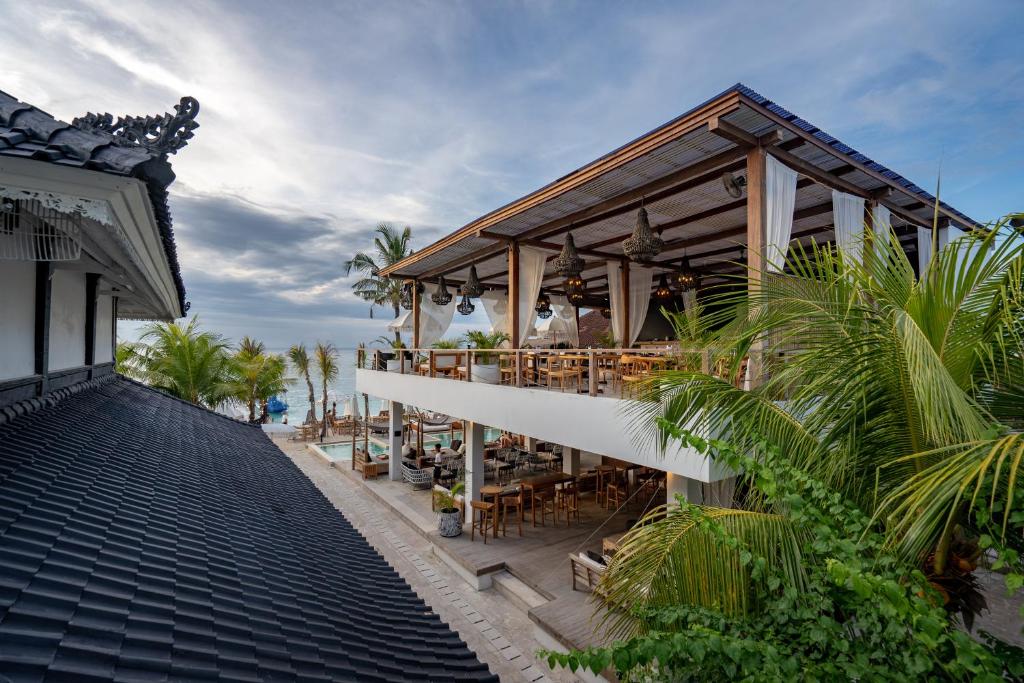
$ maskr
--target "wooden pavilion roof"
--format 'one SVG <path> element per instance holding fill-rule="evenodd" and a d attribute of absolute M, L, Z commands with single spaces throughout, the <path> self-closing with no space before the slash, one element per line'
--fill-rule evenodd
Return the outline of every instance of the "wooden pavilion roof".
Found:
<path fill-rule="evenodd" d="M 746 241 L 746 197 L 732 198 L 722 183 L 723 172 L 744 173 L 747 148 L 759 141 L 773 144 L 768 152 L 799 172 L 792 240 L 833 240 L 832 188 L 873 199 L 891 209 L 893 225 L 909 252 L 916 251 L 916 227 L 931 227 L 936 199 L 928 192 L 739 83 L 684 114 L 538 190 L 481 217 L 382 272 L 386 276 L 432 281 L 442 274 L 451 284 L 463 281 L 474 264 L 484 285 L 494 288 L 508 288 L 507 243 L 512 240 L 551 252 L 543 286 L 556 292 L 561 279 L 551 265 L 570 230 L 587 265 L 583 273 L 589 296 L 606 293 L 605 261 L 623 258 L 621 242 L 631 235 L 641 201 L 648 211 L 651 224 L 667 245 L 652 265 L 665 272 L 678 268 L 685 256 L 706 281 L 742 270 L 738 262 Z M 938 210 L 942 221 L 973 228 L 978 223 L 941 201 Z"/>

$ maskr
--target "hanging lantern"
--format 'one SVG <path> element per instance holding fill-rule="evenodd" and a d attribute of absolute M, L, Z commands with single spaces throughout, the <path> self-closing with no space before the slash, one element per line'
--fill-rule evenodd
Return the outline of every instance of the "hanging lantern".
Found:
<path fill-rule="evenodd" d="M 631 237 L 623 242 L 623 252 L 626 257 L 633 261 L 640 263 L 645 263 L 650 261 L 661 252 L 664 245 L 663 240 L 654 234 L 650 225 L 646 209 L 642 206 L 637 213 L 636 225 Z"/>
<path fill-rule="evenodd" d="M 699 275 L 690 267 L 688 258 L 683 261 L 681 269 L 673 276 L 675 288 L 680 292 L 685 292 L 699 287 L 700 279 Z"/>
<path fill-rule="evenodd" d="M 606 319 L 611 319 L 611 311 L 610 307 L 601 307 L 600 312 L 601 316 Z"/>
<path fill-rule="evenodd" d="M 564 287 L 567 292 L 585 288 L 585 284 L 584 281 L 578 273 L 570 276 L 565 280 Z"/>
<path fill-rule="evenodd" d="M 578 254 L 574 243 L 574 239 L 570 231 L 566 236 L 564 244 L 560 254 L 554 261 L 556 272 L 560 275 L 568 277 L 573 276 L 579 276 L 585 266 L 585 262 Z"/>
<path fill-rule="evenodd" d="M 658 285 L 654 293 L 655 298 L 662 300 L 666 300 L 672 297 L 672 292 L 667 281 L 666 275 L 662 273 L 659 279 Z"/>
<path fill-rule="evenodd" d="M 462 287 L 461 291 L 464 297 L 477 298 L 483 293 L 483 287 L 479 281 L 475 265 L 471 266 L 469 277 Z"/>
<path fill-rule="evenodd" d="M 443 274 L 439 279 L 436 291 L 430 296 L 433 303 L 439 306 L 445 306 L 452 301 L 452 294 L 448 292 L 445 281 Z"/>
<path fill-rule="evenodd" d="M 412 295 L 413 297 L 414 286 L 417 297 L 420 297 L 425 289 L 422 283 L 414 282 L 416 283 L 407 283 L 403 285 L 400 303 L 402 307 L 408 310 L 412 310 L 413 306 Z"/>
<path fill-rule="evenodd" d="M 538 317 L 542 319 L 547 319 L 551 317 L 553 313 L 550 304 L 550 299 L 548 295 L 541 290 L 535 310 Z"/>
<path fill-rule="evenodd" d="M 464 294 L 462 300 L 457 306 L 457 311 L 462 315 L 469 315 L 473 313 L 475 309 L 475 307 L 468 295 Z"/>
<path fill-rule="evenodd" d="M 583 302 L 586 293 L 585 284 L 582 280 L 579 280 L 579 285 L 566 290 L 566 296 L 570 304 L 577 307 Z"/>

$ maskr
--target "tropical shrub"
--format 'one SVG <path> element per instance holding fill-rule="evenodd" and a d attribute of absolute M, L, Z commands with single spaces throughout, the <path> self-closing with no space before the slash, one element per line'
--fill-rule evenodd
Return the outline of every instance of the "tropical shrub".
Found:
<path fill-rule="evenodd" d="M 249 421 L 256 420 L 256 407 L 260 405 L 260 418 L 264 418 L 266 414 L 266 405 L 270 397 L 286 391 L 289 381 L 286 376 L 286 366 L 284 357 L 278 354 L 268 354 L 263 343 L 246 336 L 242 340 L 232 358 L 232 389 L 233 397 L 248 406 Z"/>
<path fill-rule="evenodd" d="M 468 331 L 464 337 L 467 343 L 472 345 L 472 348 L 487 350 L 500 348 L 502 344 L 511 338 L 505 333 L 501 332 L 496 332 L 486 333 L 482 331 Z M 475 356 L 477 362 L 483 364 L 490 364 L 495 362 L 497 354 L 487 353 L 477 353 Z"/>

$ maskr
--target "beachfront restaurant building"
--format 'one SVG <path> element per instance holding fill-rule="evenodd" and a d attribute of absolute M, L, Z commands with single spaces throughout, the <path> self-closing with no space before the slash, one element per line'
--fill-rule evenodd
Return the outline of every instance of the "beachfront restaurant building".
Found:
<path fill-rule="evenodd" d="M 478 218 L 381 272 L 405 282 L 411 350 L 386 362 L 370 358 L 357 373 L 358 390 L 389 401 L 391 454 L 399 453 L 403 437 L 403 405 L 449 415 L 465 424 L 465 496 L 479 501 L 491 471 L 485 428 L 522 435 L 529 444 L 557 444 L 562 472 L 581 477 L 603 464 L 662 472 L 662 501 L 679 494 L 692 501 L 729 505 L 734 474 L 686 447 L 661 453 L 654 439 L 642 438 L 627 406 L 632 381 L 659 366 L 676 351 L 659 308 L 670 298 L 683 308 L 701 300 L 707 288 L 749 273 L 748 287 L 756 286 L 762 271 L 783 271 L 787 251 L 796 244 L 829 243 L 856 256 L 867 230 L 895 236 L 918 269 L 929 260 L 934 226 L 942 246 L 955 231 L 975 228 L 977 223 L 903 177 L 739 83 L 676 118 L 532 192 Z M 499 351 L 431 349 L 456 317 L 482 305 L 494 330 L 506 333 L 510 341 Z M 578 309 L 597 309 L 610 319 L 613 348 L 578 348 Z M 538 348 L 538 327 L 551 328 L 554 317 L 569 348 Z M 736 383 L 749 387 L 763 380 L 764 362 L 752 353 Z M 402 459 L 391 457 L 389 476 L 397 482 L 404 476 Z M 514 557 L 519 540 L 509 537 L 507 556 Z M 596 492 L 608 509 L 607 491 Z M 475 513 L 466 505 L 467 523 Z"/>

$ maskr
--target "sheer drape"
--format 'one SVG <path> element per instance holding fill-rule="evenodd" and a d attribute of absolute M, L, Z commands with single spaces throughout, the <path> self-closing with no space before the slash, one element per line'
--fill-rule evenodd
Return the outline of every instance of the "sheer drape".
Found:
<path fill-rule="evenodd" d="M 629 347 L 633 344 L 639 336 L 649 308 L 654 271 L 651 269 L 632 266 L 629 275 L 630 312 L 629 330 L 630 334 Z"/>
<path fill-rule="evenodd" d="M 575 307 L 569 303 L 565 296 L 551 296 L 550 301 L 553 317 L 559 318 L 564 321 L 564 328 L 571 344 L 574 348 L 578 348 L 579 344 L 579 332 L 576 317 Z"/>
<path fill-rule="evenodd" d="M 857 262 L 861 261 L 863 245 L 864 207 L 864 198 L 833 190 L 832 195 L 836 246 L 847 257 Z"/>
<path fill-rule="evenodd" d="M 919 276 L 923 277 L 931 260 L 932 254 L 932 231 L 925 228 L 918 227 L 917 232 Z"/>
<path fill-rule="evenodd" d="M 784 266 L 792 231 L 797 180 L 797 172 L 784 165 L 769 154 L 766 158 L 766 236 L 767 240 L 765 257 L 768 271 L 773 272 L 781 272 Z"/>
<path fill-rule="evenodd" d="M 872 216 L 873 228 L 875 236 L 881 240 L 888 240 L 891 229 L 891 211 L 885 206 L 876 203 L 873 209 Z"/>
<path fill-rule="evenodd" d="M 480 297 L 480 301 L 491 325 L 491 332 L 498 332 L 509 333 L 508 316 L 508 296 L 506 292 L 489 290 L 484 292 Z"/>
<path fill-rule="evenodd" d="M 451 325 L 456 308 L 456 304 L 454 299 L 444 306 L 440 306 L 434 303 L 425 293 L 420 303 L 420 330 L 419 339 L 421 348 L 429 348 L 443 337 Z"/>
<path fill-rule="evenodd" d="M 612 329 L 616 342 L 623 347 L 630 347 L 639 335 L 649 308 L 654 271 L 650 269 L 634 266 L 630 268 L 629 279 L 629 339 L 623 339 L 624 315 L 624 303 L 622 299 L 622 277 L 621 264 L 609 260 L 606 264 L 607 269 Z"/>
<path fill-rule="evenodd" d="M 624 304 L 622 294 L 622 275 L 620 263 L 615 261 L 607 261 L 606 265 L 610 304 L 612 333 L 617 345 L 624 347 L 629 345 L 623 338 L 622 334 L 624 327 Z"/>
<path fill-rule="evenodd" d="M 547 258 L 547 252 L 528 247 L 520 247 L 519 254 L 519 337 L 520 343 L 528 337 L 533 329 L 536 318 L 535 309 L 540 290 Z"/>

